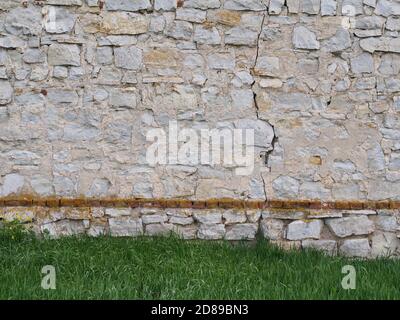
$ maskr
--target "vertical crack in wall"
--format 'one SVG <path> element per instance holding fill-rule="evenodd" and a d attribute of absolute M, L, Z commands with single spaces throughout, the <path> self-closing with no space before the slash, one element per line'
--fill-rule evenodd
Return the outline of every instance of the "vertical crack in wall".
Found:
<path fill-rule="evenodd" d="M 261 24 L 259 33 L 257 38 L 256 49 L 256 54 L 252 70 L 251 68 L 251 73 L 254 79 L 251 88 L 253 93 L 253 97 L 256 114 L 257 119 L 265 122 L 272 128 L 273 132 L 273 137 L 270 148 L 263 154 L 264 162 L 265 167 L 268 167 L 269 158 L 272 152 L 274 151 L 276 142 L 278 141 L 278 137 L 276 135 L 275 127 L 267 120 L 260 117 L 259 112 L 259 108 L 257 100 L 257 94 L 255 89 L 256 83 L 256 75 L 255 70 L 259 56 L 260 46 L 261 37 L 268 10 L 267 4 L 265 5 L 265 9 L 263 12 L 263 16 Z M 264 178 L 262 174 L 264 170 L 261 170 L 260 175 L 261 180 L 263 184 L 264 194 L 265 200 L 268 200 L 266 188 L 266 183 Z"/>

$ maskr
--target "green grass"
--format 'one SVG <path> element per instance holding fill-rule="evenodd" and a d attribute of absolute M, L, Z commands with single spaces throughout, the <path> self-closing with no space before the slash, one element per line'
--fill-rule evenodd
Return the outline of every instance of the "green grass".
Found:
<path fill-rule="evenodd" d="M 314 252 L 284 252 L 262 240 L 253 245 L 218 242 L 184 241 L 174 238 L 142 238 L 138 239 L 118 238 L 65 238 L 58 240 L 41 240 L 30 237 L 20 237 L 0 236 L 0 299 L 362 299 L 400 299 L 400 262 L 393 260 L 357 261 L 337 257 L 333 258 Z M 352 264 L 357 270 L 357 290 L 345 290 L 341 288 L 342 266 Z M 54 265 L 57 273 L 56 290 L 45 290 L 40 287 L 42 277 L 41 270 L 44 265 Z"/>

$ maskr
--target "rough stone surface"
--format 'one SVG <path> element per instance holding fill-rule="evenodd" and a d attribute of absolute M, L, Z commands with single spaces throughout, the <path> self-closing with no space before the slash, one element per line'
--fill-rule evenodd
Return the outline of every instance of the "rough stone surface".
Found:
<path fill-rule="evenodd" d="M 348 239 L 350 240 L 345 240 L 339 249 L 339 253 L 345 256 L 351 257 L 366 258 L 370 255 L 371 251 L 371 248 L 368 239 Z"/>
<path fill-rule="evenodd" d="M 5 105 L 11 102 L 13 94 L 13 89 L 11 85 L 8 81 L 0 81 L 0 105 Z"/>
<path fill-rule="evenodd" d="M 337 254 L 337 242 L 334 240 L 303 240 L 302 243 L 302 248 L 307 249 L 311 249 L 321 251 L 329 255 L 333 255 Z"/>
<path fill-rule="evenodd" d="M 371 246 L 371 253 L 372 257 L 383 257 L 385 258 L 390 257 L 394 257 L 399 255 L 400 245 L 400 239 L 398 239 L 395 233 L 387 232 L 376 232 L 371 238 L 372 245 Z"/>
<path fill-rule="evenodd" d="M 287 228 L 286 238 L 289 240 L 293 240 L 314 239 L 319 239 L 323 226 L 323 222 L 319 220 L 314 220 L 309 222 L 299 221 L 295 221 L 290 223 Z"/>
<path fill-rule="evenodd" d="M 24 184 L 24 177 L 18 174 L 15 174 L 11 173 L 11 174 L 6 175 L 3 180 L 3 185 L 1 189 L 1 193 L 3 196 L 7 196 L 12 194 L 16 194 L 21 191 L 22 188 Z"/>
<path fill-rule="evenodd" d="M 358 216 L 350 217 L 327 219 L 326 223 L 333 233 L 337 236 L 341 238 L 350 236 L 355 235 L 367 235 L 371 233 L 375 230 L 374 223 L 367 216 L 361 215 L 363 216 Z"/>
<path fill-rule="evenodd" d="M 222 224 L 201 224 L 199 228 L 198 233 L 197 235 L 199 239 L 212 240 L 216 240 L 223 239 L 225 235 L 225 226 Z"/>
<path fill-rule="evenodd" d="M 295 27 L 295 28 L 293 32 L 293 44 L 295 48 L 302 49 L 318 49 L 320 48 L 320 44 L 316 37 L 315 33 L 314 33 L 305 27 L 304 26 Z"/>
<path fill-rule="evenodd" d="M 393 0 L 303 0 L 224 0 L 125 0 L 105 1 L 101 11 L 97 0 L 49 0 L 44 7 L 40 1 L 29 1 L 25 7 L 18 0 L 0 1 L 1 20 L 0 53 L 0 191 L 2 196 L 16 195 L 82 197 L 143 197 L 193 199 L 226 198 L 248 199 L 355 200 L 400 200 L 398 189 L 400 178 L 400 92 L 400 39 L 400 4 Z M 152 143 L 147 136 L 151 129 L 162 130 L 169 135 L 169 120 L 177 120 L 180 128 L 195 129 L 197 133 L 206 128 L 219 130 L 254 129 L 254 159 L 244 175 L 237 174 L 239 163 L 221 161 L 215 164 L 186 161 L 188 152 L 179 152 L 179 161 L 172 158 L 165 164 L 151 165 L 146 156 Z M 242 224 L 259 223 L 266 237 L 282 241 L 288 223 L 301 219 L 312 219 L 309 213 L 296 210 L 289 212 L 265 212 L 261 223 L 259 214 L 217 212 L 198 209 L 191 213 L 159 214 L 163 217 L 147 224 L 156 233 L 167 225 L 185 238 L 210 237 L 223 238 Z M 345 226 L 345 239 L 324 228 L 319 239 L 337 241 L 338 245 L 361 232 L 371 240 L 376 232 L 395 233 L 396 215 L 370 214 L 369 218 L 377 227 L 371 234 L 364 218 L 360 220 L 355 212 L 319 212 L 315 219 L 356 218 L 356 227 Z M 86 234 L 135 234 L 136 219 L 157 214 L 146 214 L 133 211 L 103 214 L 104 221 L 91 221 L 96 217 L 87 217 L 84 226 Z M 383 247 L 377 239 L 376 251 Z M 207 234 L 206 225 L 215 231 Z"/>
<path fill-rule="evenodd" d="M 266 239 L 273 240 L 278 240 L 283 238 L 285 225 L 283 221 L 278 219 L 263 219 L 261 223 L 261 228 L 263 235 Z"/>
<path fill-rule="evenodd" d="M 123 237 L 126 236 L 138 236 L 143 234 L 143 228 L 142 221 L 139 219 L 128 217 L 120 217 L 118 218 L 110 218 L 109 221 L 110 234 L 113 236 Z"/>
<path fill-rule="evenodd" d="M 77 45 L 55 44 L 51 44 L 48 50 L 48 64 L 55 66 L 80 66 L 80 50 Z"/>
<path fill-rule="evenodd" d="M 237 224 L 227 228 L 225 236 L 226 241 L 227 240 L 251 240 L 255 239 L 256 233 L 258 229 L 258 224 L 255 224 L 246 223 L 242 224 Z"/>
<path fill-rule="evenodd" d="M 41 231 L 46 235 L 47 235 L 52 238 L 56 238 L 64 236 L 72 236 L 82 234 L 85 232 L 85 229 L 82 221 L 73 221 L 63 220 L 61 221 L 53 222 L 46 224 L 45 224 L 41 227 Z"/>

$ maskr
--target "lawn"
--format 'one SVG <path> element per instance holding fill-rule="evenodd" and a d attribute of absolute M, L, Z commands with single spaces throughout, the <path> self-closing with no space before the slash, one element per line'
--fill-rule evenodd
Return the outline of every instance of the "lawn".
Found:
<path fill-rule="evenodd" d="M 286 252 L 270 245 L 263 239 L 251 245 L 243 243 L 234 245 L 224 242 L 185 241 L 175 238 L 142 238 L 138 239 L 126 238 L 65 238 L 58 240 L 42 240 L 27 236 L 0 235 L 0 299 L 400 299 L 400 261 L 389 260 L 362 261 L 328 257 L 316 252 Z M 44 265 L 54 265 L 56 272 L 56 290 L 45 290 L 41 288 L 42 277 L 41 270 Z M 357 273 L 355 290 L 343 290 L 341 284 L 343 278 L 342 267 L 349 264 L 354 266 Z"/>

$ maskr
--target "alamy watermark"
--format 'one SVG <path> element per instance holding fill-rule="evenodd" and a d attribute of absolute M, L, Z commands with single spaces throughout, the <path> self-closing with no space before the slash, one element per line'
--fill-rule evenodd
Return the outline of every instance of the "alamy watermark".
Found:
<path fill-rule="evenodd" d="M 46 265 L 41 269 L 41 273 L 44 275 L 42 279 L 41 284 L 42 289 L 47 290 L 55 290 L 56 288 L 56 271 L 54 266 L 50 265 Z"/>
<path fill-rule="evenodd" d="M 356 288 L 356 270 L 354 266 L 350 265 L 347 265 L 342 268 L 342 274 L 346 274 L 342 279 L 341 284 L 343 289 L 346 290 L 355 290 Z"/>
<path fill-rule="evenodd" d="M 190 128 L 179 128 L 177 121 L 170 121 L 168 130 L 157 128 L 151 129 L 147 132 L 146 137 L 147 141 L 154 142 L 147 148 L 146 159 L 149 165 L 153 166 L 160 165 L 203 165 L 216 166 L 221 165 L 234 168 L 237 175 L 250 175 L 254 169 L 255 154 L 254 147 L 254 129 L 234 129 L 230 128 L 214 129 L 203 129 L 197 130 Z"/>

